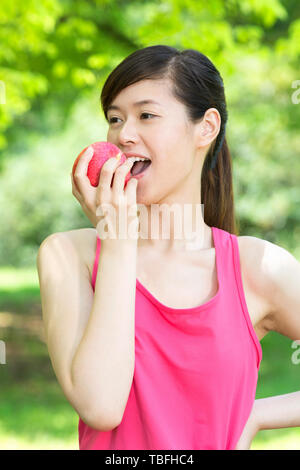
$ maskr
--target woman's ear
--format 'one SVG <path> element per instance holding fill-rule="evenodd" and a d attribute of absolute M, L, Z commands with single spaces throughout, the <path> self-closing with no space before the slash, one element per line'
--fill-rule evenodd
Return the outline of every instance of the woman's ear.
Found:
<path fill-rule="evenodd" d="M 219 113 L 216 108 L 209 108 L 205 113 L 201 121 L 196 126 L 196 142 L 198 147 L 204 147 L 210 145 L 212 141 L 216 139 L 221 127 L 221 118 Z"/>

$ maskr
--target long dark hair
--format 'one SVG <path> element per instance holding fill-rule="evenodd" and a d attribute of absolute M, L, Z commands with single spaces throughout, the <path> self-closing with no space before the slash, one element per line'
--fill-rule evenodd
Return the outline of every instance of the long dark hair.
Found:
<path fill-rule="evenodd" d="M 108 107 L 121 90 L 139 81 L 147 79 L 170 79 L 173 85 L 172 92 L 175 98 L 185 105 L 189 120 L 194 123 L 200 120 L 204 115 L 207 109 L 214 107 L 219 111 L 221 119 L 221 127 L 218 135 L 209 148 L 202 168 L 201 179 L 201 202 L 204 206 L 204 221 L 209 227 L 214 226 L 234 234 L 238 235 L 238 229 L 235 217 L 232 174 L 232 161 L 225 134 L 226 123 L 228 118 L 223 81 L 221 75 L 211 61 L 205 55 L 194 49 L 187 49 L 180 51 L 170 46 L 162 45 L 156 45 L 137 50 L 128 56 L 110 73 L 103 86 L 100 101 L 106 120 Z"/>

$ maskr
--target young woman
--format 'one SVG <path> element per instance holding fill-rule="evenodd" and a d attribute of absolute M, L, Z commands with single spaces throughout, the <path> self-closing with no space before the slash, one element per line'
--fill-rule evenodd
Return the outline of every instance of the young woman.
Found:
<path fill-rule="evenodd" d="M 114 69 L 104 84 L 100 101 L 108 124 L 107 141 L 115 144 L 126 154 L 127 160 L 122 166 L 113 157 L 102 166 L 98 188 L 92 187 L 86 175 L 92 153 L 89 149 L 79 162 L 72 182 L 73 192 L 94 227 L 52 234 L 44 240 L 39 249 L 37 260 L 47 345 L 55 373 L 65 395 L 79 415 L 79 449 L 247 449 L 258 429 L 300 425 L 299 393 L 255 400 L 258 372 L 262 356 L 260 340 L 272 329 L 293 339 L 300 338 L 300 265 L 294 257 L 282 248 L 260 238 L 237 235 L 234 214 L 231 158 L 225 136 L 227 113 L 223 82 L 219 72 L 206 56 L 195 50 L 178 51 L 173 47 L 158 45 L 135 51 Z M 118 214 L 124 209 L 129 220 L 145 226 L 152 218 L 151 206 L 189 208 L 183 225 L 195 228 L 192 239 L 185 235 L 177 238 L 174 216 L 168 230 L 163 229 L 163 211 L 158 213 L 159 226 L 168 236 L 156 238 L 150 227 L 149 237 L 100 238 L 98 229 L 101 217 L 96 209 L 104 203 L 110 204 Z M 151 160 L 151 165 L 139 176 L 132 176 L 124 191 L 124 177 L 132 168 L 132 154 Z M 139 204 L 144 210 L 128 213 Z M 107 224 L 112 221 L 105 215 Z"/>

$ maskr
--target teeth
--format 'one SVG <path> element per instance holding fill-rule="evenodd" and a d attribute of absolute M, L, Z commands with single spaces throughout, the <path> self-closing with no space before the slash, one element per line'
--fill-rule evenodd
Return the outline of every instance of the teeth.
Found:
<path fill-rule="evenodd" d="M 128 157 L 128 160 L 135 162 L 138 161 L 144 161 L 149 160 L 151 159 L 136 157 Z"/>

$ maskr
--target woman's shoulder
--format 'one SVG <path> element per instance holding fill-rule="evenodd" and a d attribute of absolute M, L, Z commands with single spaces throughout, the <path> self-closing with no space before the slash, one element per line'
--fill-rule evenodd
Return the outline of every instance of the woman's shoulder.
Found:
<path fill-rule="evenodd" d="M 89 270 L 91 277 L 94 261 L 95 256 L 97 232 L 95 228 L 81 228 L 72 230 L 60 232 L 56 232 L 50 235 L 45 239 L 43 243 L 50 239 L 55 240 L 55 239 L 59 240 L 64 244 L 64 240 L 71 243 L 77 254 L 82 262 L 86 265 Z"/>
<path fill-rule="evenodd" d="M 249 269 L 253 268 L 258 274 L 262 272 L 264 275 L 268 275 L 272 270 L 276 264 L 276 259 L 277 257 L 283 249 L 283 248 L 267 240 L 258 237 L 252 236 L 248 236 L 244 235 L 242 236 L 237 236 L 238 245 L 240 254 L 241 262 L 243 261 L 247 265 Z"/>
<path fill-rule="evenodd" d="M 97 232 L 95 228 L 82 228 L 78 229 L 75 229 L 63 232 L 57 232 L 56 234 L 62 233 L 70 239 L 74 241 L 75 243 L 79 243 L 80 247 L 85 245 L 85 244 L 90 242 L 91 240 L 95 241 Z"/>
<path fill-rule="evenodd" d="M 271 246 L 277 246 L 266 240 L 258 237 L 242 235 L 244 236 L 237 236 L 241 265 L 243 264 L 248 275 L 252 277 L 252 281 L 259 286 L 263 285 L 264 280 L 267 280 L 270 273 L 270 269 L 272 269 L 272 258 L 270 255 L 270 249 L 273 255 L 275 253 Z"/>
<path fill-rule="evenodd" d="M 272 300 L 274 292 L 273 275 L 278 259 L 280 253 L 282 249 L 281 247 L 267 240 L 257 237 L 243 235 L 245 236 L 237 236 L 240 257 L 240 261 L 242 276 L 251 290 L 264 304 L 266 317 L 271 313 L 272 307 Z"/>

